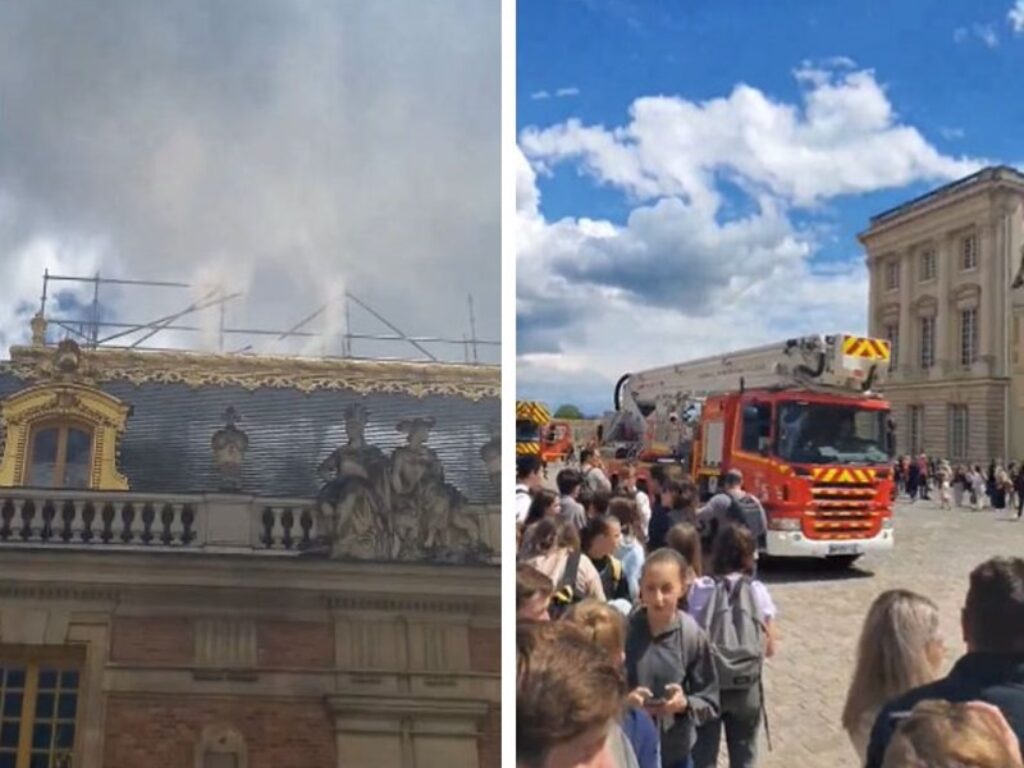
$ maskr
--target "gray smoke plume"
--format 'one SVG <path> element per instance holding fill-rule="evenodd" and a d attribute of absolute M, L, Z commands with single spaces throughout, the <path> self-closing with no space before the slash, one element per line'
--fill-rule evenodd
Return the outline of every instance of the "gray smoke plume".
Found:
<path fill-rule="evenodd" d="M 0 343 L 25 340 L 28 317 L 37 309 L 42 270 L 193 282 L 194 292 L 103 288 L 105 318 L 150 319 L 183 308 L 220 285 L 226 292 L 245 291 L 226 310 L 228 325 L 286 328 L 348 290 L 369 302 L 409 334 L 461 337 L 468 331 L 467 293 L 475 297 L 478 335 L 494 339 L 499 333 L 499 3 L 480 0 L 301 2 L 297 0 L 115 0 L 98 5 L 70 0 L 35 2 L 0 1 L 0 278 L 7 288 L 0 297 Z M 162 335 L 153 341 L 210 345 L 220 320 L 218 309 L 181 320 L 205 328 L 203 336 Z M 340 304 L 322 313 L 308 328 L 338 336 L 345 321 Z M 280 342 L 256 341 L 257 351 L 321 352 L 307 340 Z M 413 356 L 411 347 L 362 345 L 355 352 Z M 353 309 L 353 331 L 387 332 L 361 311 Z M 71 308 L 91 302 L 91 286 L 61 298 Z M 462 359 L 463 349 L 446 349 L 448 359 Z M 326 351 L 340 351 L 336 338 Z"/>

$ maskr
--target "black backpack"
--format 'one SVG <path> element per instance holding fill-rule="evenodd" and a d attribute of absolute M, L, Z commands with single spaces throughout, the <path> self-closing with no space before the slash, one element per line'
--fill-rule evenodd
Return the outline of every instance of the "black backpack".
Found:
<path fill-rule="evenodd" d="M 579 594 L 576 588 L 576 584 L 580 561 L 582 556 L 581 552 L 575 551 L 569 554 L 563 575 L 551 599 L 549 607 L 549 613 L 552 619 L 557 619 L 564 615 L 572 605 L 582 600 L 583 596 Z"/>

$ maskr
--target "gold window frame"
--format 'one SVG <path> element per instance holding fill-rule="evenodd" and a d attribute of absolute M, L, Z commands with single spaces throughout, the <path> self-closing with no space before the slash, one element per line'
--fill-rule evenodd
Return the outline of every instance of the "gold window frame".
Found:
<path fill-rule="evenodd" d="M 0 666 L 19 665 L 25 669 L 25 683 L 16 758 L 16 768 L 28 768 L 32 749 L 33 726 L 36 722 L 35 708 L 39 690 L 39 672 L 42 667 L 53 667 L 61 671 L 72 670 L 78 672 L 77 704 L 74 719 L 75 732 L 73 744 L 66 756 L 70 757 L 73 765 L 78 751 L 83 700 L 83 683 L 85 656 L 84 648 L 75 646 L 47 647 L 16 646 L 0 646 Z"/>
<path fill-rule="evenodd" d="M 3 454 L 0 458 L 0 487 L 24 487 L 29 470 L 31 439 L 35 429 L 56 423 L 76 424 L 92 430 L 92 451 L 88 488 L 92 490 L 129 490 L 129 483 L 117 468 L 117 444 L 125 429 L 131 406 L 98 389 L 75 383 L 54 383 L 30 387 L 0 401 L 0 416 L 4 424 Z"/>

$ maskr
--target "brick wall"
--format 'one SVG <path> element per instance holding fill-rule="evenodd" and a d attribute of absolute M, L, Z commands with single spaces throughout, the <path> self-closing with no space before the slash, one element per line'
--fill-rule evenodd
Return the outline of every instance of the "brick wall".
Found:
<path fill-rule="evenodd" d="M 107 704 L 104 768 L 194 768 L 196 747 L 204 725 L 224 725 L 236 729 L 246 740 L 249 768 L 335 768 L 336 758 L 332 724 L 322 703 L 264 699 L 260 700 L 176 696 L 157 699 L 138 695 L 111 694 Z"/>
<path fill-rule="evenodd" d="M 113 620 L 111 639 L 111 661 L 123 663 L 158 664 L 187 664 L 193 660 L 193 634 L 190 620 L 183 617 L 118 617 Z"/>
<path fill-rule="evenodd" d="M 257 627 L 259 664 L 271 667 L 310 667 L 321 668 L 332 667 L 334 660 L 334 640 L 333 625 L 325 623 L 307 622 L 260 622 Z"/>
<path fill-rule="evenodd" d="M 470 661 L 470 669 L 475 672 L 489 672 L 500 673 L 501 663 L 501 647 L 500 630 L 496 628 L 470 628 L 469 633 Z"/>
<path fill-rule="evenodd" d="M 493 705 L 490 710 L 483 724 L 478 749 L 480 768 L 501 768 L 501 726 L 500 709 L 499 705 Z"/>

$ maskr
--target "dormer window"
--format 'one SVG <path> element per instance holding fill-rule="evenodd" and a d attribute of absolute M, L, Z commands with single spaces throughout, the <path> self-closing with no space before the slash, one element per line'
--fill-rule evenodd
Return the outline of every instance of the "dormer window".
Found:
<path fill-rule="evenodd" d="M 26 464 L 25 486 L 36 487 L 81 489 L 89 487 L 92 467 L 93 443 L 93 430 L 86 425 L 77 422 L 57 421 L 38 424 L 33 427 L 30 439 L 29 460 Z"/>

